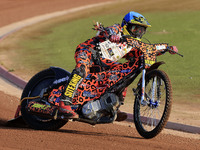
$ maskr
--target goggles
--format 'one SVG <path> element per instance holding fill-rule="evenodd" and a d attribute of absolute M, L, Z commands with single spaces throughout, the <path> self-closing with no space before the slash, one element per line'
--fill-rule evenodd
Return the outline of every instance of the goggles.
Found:
<path fill-rule="evenodd" d="M 133 36 L 137 38 L 141 38 L 146 32 L 146 27 L 134 24 L 129 24 L 127 30 L 128 28 L 128 30 L 132 35 Z"/>

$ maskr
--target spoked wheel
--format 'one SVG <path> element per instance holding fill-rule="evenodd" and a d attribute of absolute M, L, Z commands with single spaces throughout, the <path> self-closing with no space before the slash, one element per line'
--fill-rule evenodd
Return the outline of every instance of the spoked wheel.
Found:
<path fill-rule="evenodd" d="M 146 86 L 145 91 L 145 97 L 144 102 L 141 103 L 141 90 L 136 94 L 134 106 L 134 120 L 136 128 L 140 135 L 144 137 L 145 138 L 152 138 L 159 134 L 165 126 L 168 120 L 170 114 L 172 102 L 172 90 L 170 81 L 167 75 L 164 71 L 158 70 L 153 70 L 146 74 L 145 83 Z"/>
<path fill-rule="evenodd" d="M 30 101 L 38 101 L 38 99 L 30 100 L 26 99 L 22 101 L 21 106 L 21 110 L 22 116 L 24 120 L 31 128 L 41 130 L 57 130 L 63 126 L 68 122 L 64 120 L 59 120 L 47 119 L 47 118 L 34 115 L 28 113 L 26 109 L 27 106 Z M 42 89 L 49 87 L 53 82 L 55 80 L 55 76 L 54 72 L 50 69 L 47 69 L 40 72 L 33 77 L 32 78 L 27 84 L 22 94 L 21 100 L 22 99 L 26 97 L 34 97 L 39 95 Z M 44 98 L 43 103 L 45 103 L 45 99 Z M 42 102 L 40 101 L 39 101 L 40 103 Z"/>

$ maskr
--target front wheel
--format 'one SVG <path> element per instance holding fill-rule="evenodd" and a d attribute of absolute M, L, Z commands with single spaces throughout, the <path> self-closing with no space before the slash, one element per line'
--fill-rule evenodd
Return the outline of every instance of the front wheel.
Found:
<path fill-rule="evenodd" d="M 165 126 L 168 120 L 170 114 L 172 103 L 172 89 L 170 81 L 167 75 L 164 71 L 158 70 L 152 70 L 146 74 L 145 81 L 145 98 L 143 103 L 141 105 L 141 87 L 138 89 L 140 89 L 138 93 L 137 92 L 135 96 L 134 111 L 134 121 L 136 128 L 140 135 L 147 139 L 152 138 L 159 134 Z"/>

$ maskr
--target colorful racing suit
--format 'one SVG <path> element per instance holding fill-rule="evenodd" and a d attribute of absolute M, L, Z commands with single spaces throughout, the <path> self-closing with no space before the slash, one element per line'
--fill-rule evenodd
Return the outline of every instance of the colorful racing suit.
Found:
<path fill-rule="evenodd" d="M 100 54 L 96 48 L 97 44 L 103 42 L 107 39 L 112 35 L 123 34 L 123 30 L 121 26 L 117 24 L 114 25 L 106 28 L 105 27 L 105 31 L 100 32 L 98 35 L 78 45 L 75 54 L 76 66 L 71 75 L 71 79 L 68 85 L 65 89 L 65 96 L 73 98 L 73 104 L 81 104 L 87 101 L 93 100 L 95 98 L 100 97 L 105 90 L 113 85 L 120 80 L 125 76 L 129 74 L 129 70 L 134 68 L 138 68 L 139 63 L 140 59 L 139 58 L 143 53 L 139 50 L 143 48 L 151 47 L 152 50 L 160 47 L 164 49 L 167 47 L 167 44 L 148 44 L 132 39 L 127 42 L 133 47 L 129 53 L 123 56 L 129 61 L 124 63 L 119 63 L 111 60 L 107 58 L 103 58 Z M 93 81 L 93 86 L 87 87 L 87 80 L 90 79 L 91 81 L 91 75 L 90 73 L 95 71 L 99 72 L 97 74 L 93 74 L 93 78 L 95 78 L 94 83 Z M 72 89 L 69 88 L 70 83 L 72 83 Z M 96 87 L 97 83 L 103 87 Z M 129 62 L 132 61 L 132 63 Z"/>

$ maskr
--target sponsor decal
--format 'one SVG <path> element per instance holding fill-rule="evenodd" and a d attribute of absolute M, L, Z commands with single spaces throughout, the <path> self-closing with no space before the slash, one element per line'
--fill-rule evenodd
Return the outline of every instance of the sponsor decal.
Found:
<path fill-rule="evenodd" d="M 91 74 L 87 74 L 89 75 L 84 79 L 90 80 L 91 78 Z"/>
<path fill-rule="evenodd" d="M 92 98 L 97 96 L 97 93 L 86 91 L 84 91 L 83 94 L 84 97 L 92 97 Z"/>
<path fill-rule="evenodd" d="M 97 81 L 101 81 L 105 78 L 105 74 L 104 74 L 99 75 L 98 73 L 97 77 Z"/>
<path fill-rule="evenodd" d="M 107 50 L 110 56 L 113 56 L 114 54 L 111 48 L 107 49 Z"/>
<path fill-rule="evenodd" d="M 149 60 L 145 60 L 145 64 L 152 65 L 156 62 L 155 61 Z"/>
<path fill-rule="evenodd" d="M 89 65 L 89 63 L 82 60 L 81 60 L 79 61 L 78 62 L 78 63 L 85 64 Z"/>
<path fill-rule="evenodd" d="M 76 87 L 81 79 L 82 77 L 76 74 L 74 74 L 70 82 L 69 81 L 69 86 L 68 84 L 67 88 L 65 92 L 65 96 L 72 98 L 74 92 L 76 88 Z"/>
<path fill-rule="evenodd" d="M 122 70 L 119 72 L 123 73 L 127 73 L 131 72 L 131 69 L 125 69 L 127 70 Z"/>
<path fill-rule="evenodd" d="M 86 53 L 84 52 L 81 53 L 77 55 L 79 56 L 76 58 L 80 58 L 86 60 L 88 57 Z"/>
<path fill-rule="evenodd" d="M 51 108 L 51 106 L 49 105 L 45 105 L 37 103 L 34 103 L 31 107 L 37 108 L 40 109 L 45 110 L 49 108 Z"/>
<path fill-rule="evenodd" d="M 54 112 L 54 115 L 57 108 L 54 106 L 53 106 L 42 104 L 32 101 L 31 103 L 30 101 L 27 107 L 27 109 L 29 112 L 36 113 L 48 114 L 52 115 Z"/>
<path fill-rule="evenodd" d="M 124 70 L 112 70 L 108 72 L 110 73 L 127 73 L 131 72 L 131 69 L 126 69 Z"/>
<path fill-rule="evenodd" d="M 159 45 L 157 46 L 156 47 L 157 50 L 162 50 L 166 49 L 166 45 Z"/>
<path fill-rule="evenodd" d="M 114 81 L 115 81 L 119 78 L 118 77 L 117 75 L 111 75 L 109 78 L 109 80 Z"/>
<path fill-rule="evenodd" d="M 121 71 L 117 70 L 113 70 L 109 71 L 109 73 L 119 73 Z"/>
<path fill-rule="evenodd" d="M 79 86 L 82 86 L 88 88 L 90 87 L 90 85 L 83 83 Z"/>
<path fill-rule="evenodd" d="M 68 75 L 67 77 L 62 78 L 54 81 L 53 84 L 59 84 L 59 83 L 67 81 L 69 79 Z"/>

